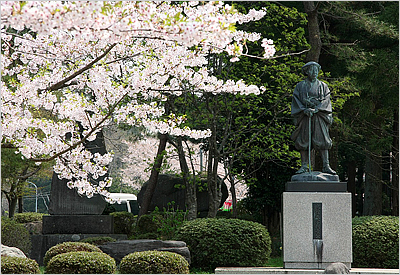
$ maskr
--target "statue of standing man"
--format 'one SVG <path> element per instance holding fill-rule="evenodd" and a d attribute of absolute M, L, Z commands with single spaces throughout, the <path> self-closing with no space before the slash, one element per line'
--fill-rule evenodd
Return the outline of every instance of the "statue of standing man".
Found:
<path fill-rule="evenodd" d="M 295 143 L 295 148 L 300 151 L 302 166 L 295 174 L 301 174 L 307 172 L 311 172 L 310 153 L 312 148 L 320 151 L 323 163 L 323 168 L 321 172 L 336 175 L 336 172 L 329 166 L 329 155 L 328 151 L 332 146 L 332 141 L 329 135 L 329 128 L 333 121 L 332 114 L 332 107 L 330 97 L 330 92 L 327 84 L 317 79 L 318 74 L 321 67 L 317 62 L 308 62 L 302 68 L 302 72 L 308 77 L 296 85 L 293 95 L 291 109 L 291 113 L 294 118 L 296 128 L 292 135 L 292 139 Z"/>

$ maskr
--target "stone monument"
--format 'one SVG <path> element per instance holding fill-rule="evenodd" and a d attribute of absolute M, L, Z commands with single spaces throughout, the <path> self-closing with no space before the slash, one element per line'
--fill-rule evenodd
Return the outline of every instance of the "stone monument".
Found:
<path fill-rule="evenodd" d="M 296 149 L 300 151 L 301 159 L 301 167 L 286 185 L 283 195 L 283 254 L 284 268 L 307 269 L 324 269 L 334 262 L 342 262 L 350 269 L 352 258 L 351 194 L 347 192 L 347 183 L 339 181 L 339 177 L 329 164 L 329 150 L 332 146 L 332 141 L 329 135 L 329 128 L 333 121 L 329 87 L 325 83 L 317 79 L 318 73 L 321 67 L 317 62 L 309 62 L 302 67 L 302 72 L 308 77 L 297 84 L 293 94 L 291 111 L 294 118 L 296 128 L 292 135 Z M 320 150 L 323 163 L 322 171 L 312 171 L 310 156 L 312 148 Z"/>
<path fill-rule="evenodd" d="M 59 243 L 70 241 L 78 241 L 88 237 L 107 236 L 122 240 L 128 237 L 123 234 L 114 234 L 114 225 L 113 216 L 109 215 L 101 215 L 107 204 L 105 200 L 98 195 L 91 198 L 79 195 L 76 190 L 67 188 L 67 180 L 61 179 L 54 173 L 52 179 L 49 212 L 49 216 L 43 216 L 42 235 L 32 235 L 32 248 L 31 257 L 36 260 L 39 264 L 42 264 L 45 252 L 51 247 Z M 94 141 L 87 142 L 83 145 L 94 154 L 97 152 L 103 154 L 106 152 L 103 135 L 101 130 Z"/>
<path fill-rule="evenodd" d="M 54 173 L 52 178 L 50 202 L 49 212 L 50 216 L 43 217 L 43 234 L 65 234 L 88 233 L 110 234 L 113 233 L 113 225 L 112 216 L 103 216 L 101 215 L 107 204 L 105 200 L 101 196 L 97 195 L 89 199 L 84 196 L 80 196 L 75 189 L 68 189 L 66 179 L 61 179 Z M 89 142 L 85 142 L 84 146 L 92 153 L 106 154 L 106 149 L 102 132 L 100 131 L 97 135 L 95 140 Z M 90 180 L 95 184 L 95 180 Z"/>

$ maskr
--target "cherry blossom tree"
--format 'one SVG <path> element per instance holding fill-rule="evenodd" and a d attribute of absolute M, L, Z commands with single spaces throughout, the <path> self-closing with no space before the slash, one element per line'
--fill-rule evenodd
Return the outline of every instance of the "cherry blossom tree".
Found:
<path fill-rule="evenodd" d="M 191 129 L 185 125 L 185 117 L 180 117 L 165 111 L 164 103 L 169 95 L 179 96 L 183 91 L 183 83 L 188 83 L 203 93 L 225 93 L 260 94 L 260 88 L 254 85 L 247 85 L 242 81 L 220 81 L 206 70 L 206 56 L 211 53 L 226 52 L 232 56 L 231 62 L 236 61 L 244 52 L 246 41 L 256 41 L 261 39 L 260 34 L 236 31 L 234 25 L 262 18 L 266 12 L 253 10 L 246 14 L 240 14 L 231 6 L 218 2 L 187 2 L 179 3 L 159 2 L 41 1 L 1 1 L 1 47 L 2 148 L 13 148 L 24 157 L 38 164 L 55 160 L 54 171 L 61 178 L 68 179 L 68 187 L 77 189 L 78 193 L 90 197 L 98 193 L 109 198 L 106 188 L 112 184 L 112 179 L 107 176 L 107 166 L 113 158 L 112 152 L 104 154 L 92 153 L 83 146 L 88 141 L 93 141 L 102 129 L 112 123 L 144 127 L 151 131 L 170 135 L 200 138 L 209 136 L 211 131 Z M 261 44 L 265 53 L 261 58 L 270 58 L 276 53 L 272 41 L 265 38 Z M 99 179 L 95 185 L 89 179 Z"/>

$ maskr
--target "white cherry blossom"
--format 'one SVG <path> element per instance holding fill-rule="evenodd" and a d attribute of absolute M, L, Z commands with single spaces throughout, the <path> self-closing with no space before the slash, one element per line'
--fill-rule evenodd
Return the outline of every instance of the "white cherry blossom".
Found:
<path fill-rule="evenodd" d="M 184 2 L 178 5 L 166 2 L 132 1 L 109 2 L 95 1 L 1 1 L 1 48 L 2 146 L 14 147 L 26 158 L 38 163 L 55 159 L 54 171 L 62 178 L 69 179 L 68 186 L 77 189 L 78 193 L 90 197 L 97 193 L 109 198 L 106 188 L 112 183 L 112 179 L 107 177 L 107 165 L 112 161 L 112 154 L 93 154 L 84 147 L 84 142 L 94 140 L 98 132 L 111 123 L 143 126 L 155 132 L 183 135 L 198 139 L 210 136 L 210 130 L 198 130 L 185 127 L 182 118 L 166 114 L 163 103 L 171 95 L 180 96 L 184 91 L 182 83 L 189 83 L 198 93 L 209 93 L 260 94 L 260 88 L 253 85 L 246 85 L 244 81 L 222 81 L 211 75 L 206 68 L 208 54 L 226 52 L 236 61 L 242 55 L 245 42 L 261 40 L 260 34 L 236 31 L 233 25 L 260 19 L 265 15 L 265 11 L 252 10 L 247 14 L 240 14 L 232 7 L 221 2 Z M 272 41 L 264 39 L 261 46 L 265 49 L 264 58 L 271 58 L 275 52 Z"/>

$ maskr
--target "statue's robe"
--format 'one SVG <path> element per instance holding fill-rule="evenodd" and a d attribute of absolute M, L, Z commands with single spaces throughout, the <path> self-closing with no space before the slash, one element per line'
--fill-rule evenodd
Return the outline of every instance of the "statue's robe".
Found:
<path fill-rule="evenodd" d="M 330 97 L 330 92 L 327 84 L 317 79 L 314 85 L 307 79 L 298 83 L 295 88 L 292 99 L 291 112 L 295 122 L 296 128 L 291 137 L 295 144 L 296 149 L 300 151 L 308 150 L 309 142 L 309 117 L 304 112 L 304 110 L 309 108 L 318 109 L 318 112 L 311 117 L 311 147 L 317 150 L 329 150 L 332 146 L 332 141 L 329 135 L 329 128 L 333 121 L 332 114 L 332 107 Z"/>

